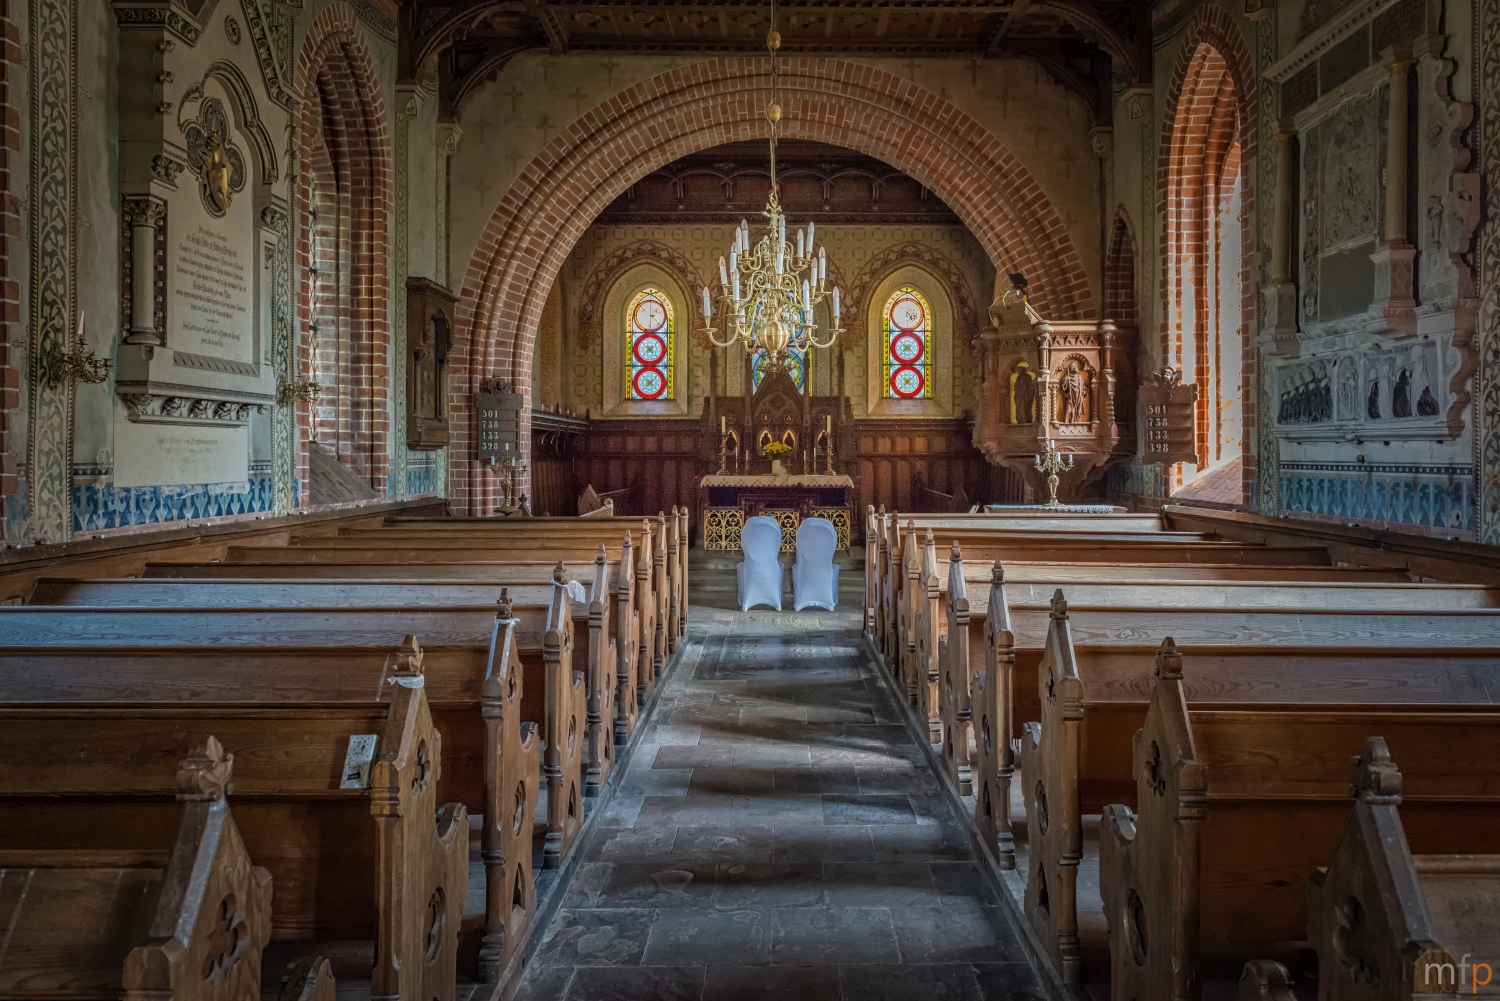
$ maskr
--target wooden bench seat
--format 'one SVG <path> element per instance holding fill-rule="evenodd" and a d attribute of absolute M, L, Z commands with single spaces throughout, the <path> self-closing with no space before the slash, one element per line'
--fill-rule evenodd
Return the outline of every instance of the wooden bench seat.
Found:
<path fill-rule="evenodd" d="M 262 955 L 271 935 L 272 876 L 265 868 L 253 865 L 226 799 L 233 775 L 233 759 L 210 735 L 196 754 L 181 762 L 176 772 L 177 832 L 151 847 L 43 848 L 0 849 L 0 911 L 7 921 L 0 956 L 0 996 L 15 999 L 92 999 L 148 996 L 173 1001 L 243 1001 L 260 997 Z M 48 756 L 66 758 L 71 750 L 54 745 Z"/>
<path fill-rule="evenodd" d="M 470 566 L 468 571 L 444 570 L 441 575 L 488 579 L 486 568 L 520 562 L 535 563 L 550 559 L 563 562 L 565 566 L 591 562 L 595 557 L 598 543 L 571 548 L 556 544 L 536 549 L 517 547 L 489 559 L 455 539 L 450 545 L 356 546 L 351 547 L 293 546 L 282 548 L 232 547 L 226 555 L 225 565 L 255 565 L 310 566 L 335 564 L 345 568 L 339 576 L 362 576 L 349 568 L 380 565 L 383 576 L 388 565 L 435 567 Z M 659 600 L 665 589 L 663 564 L 653 560 L 649 549 L 634 549 L 631 560 L 635 568 L 634 608 L 639 612 L 640 642 L 636 658 L 636 669 L 649 694 L 665 668 L 667 654 L 665 609 Z M 609 547 L 606 558 L 612 566 L 624 560 L 623 548 Z M 282 576 L 296 575 L 297 571 L 283 571 Z"/>
<path fill-rule="evenodd" d="M 1181 688 L 1194 713 L 1220 710 L 1247 713 L 1319 713 L 1454 714 L 1488 712 L 1500 718 L 1500 637 L 1489 627 L 1465 630 L 1456 624 L 1485 613 L 1454 613 L 1446 630 L 1426 636 L 1414 625 L 1405 631 L 1407 645 L 1382 633 L 1379 625 L 1397 617 L 1388 611 L 1367 616 L 1365 628 L 1348 612 L 1339 628 L 1321 632 L 1314 627 L 1319 614 L 1243 612 L 1246 639 L 1225 646 L 1201 641 L 1181 611 L 1165 611 L 1134 628 L 1174 635 L 1194 666 Z M 1090 646 L 1076 639 L 1071 607 L 1059 595 L 1050 611 L 1046 646 L 1035 674 L 1039 723 L 1027 723 L 1021 738 L 1020 758 L 1028 824 L 1027 915 L 1061 971 L 1072 980 L 1079 974 L 1075 880 L 1081 849 L 1082 817 L 1115 802 L 1135 807 L 1136 781 L 1130 770 L 1132 736 L 1142 726 L 1156 683 L 1151 646 L 1141 641 Z M 995 828 L 1005 829 L 1009 788 L 1003 773 L 989 799 Z M 1262 720 L 1245 733 L 1273 755 L 1279 739 L 1276 727 Z M 976 704 L 975 719 L 999 719 L 999 710 Z M 1301 794 L 1294 779 L 1288 776 L 1280 794 L 1293 798 Z M 1280 636 L 1271 624 L 1277 618 L 1292 620 Z M 1011 632 L 1001 629 L 1001 651 Z M 1368 639 L 1355 639 L 1367 626 Z M 1206 638 L 1216 640 L 1215 625 Z"/>
<path fill-rule="evenodd" d="M 314 708 L 264 705 L 62 704 L 4 705 L 0 716 L 0 851 L 152 849 L 169 839 L 177 821 L 177 763 L 205 733 L 213 733 L 235 757 L 235 819 L 250 857 L 271 872 L 275 885 L 272 938 L 301 941 L 312 953 L 320 942 L 371 941 L 373 952 L 371 995 L 449 999 L 455 996 L 457 943 L 467 883 L 468 820 L 461 804 L 438 807 L 437 787 L 442 775 L 442 744 L 425 700 L 420 651 L 412 644 L 404 650 L 384 650 L 365 676 L 390 680 L 384 701 L 377 701 L 372 684 L 364 704 Z M 116 677 L 117 655 L 88 649 L 74 652 L 73 676 Z M 351 740 L 375 736 L 367 770 L 343 783 Z M 171 660 L 197 659 L 199 676 L 207 679 L 224 666 L 218 650 L 173 650 Z M 265 659 L 250 650 L 238 675 L 242 688 L 255 684 L 254 665 Z M 26 697 L 23 672 L 7 678 L 3 689 L 16 701 Z"/>
<path fill-rule="evenodd" d="M 1121 804 L 1105 807 L 1100 836 L 1100 885 L 1110 932 L 1111 996 L 1116 999 L 1199 996 L 1200 950 L 1256 952 L 1264 943 L 1299 942 L 1309 939 L 1309 874 L 1333 856 L 1348 825 L 1350 754 L 1375 733 L 1410 765 L 1404 791 L 1406 837 L 1417 852 L 1440 851 L 1465 855 L 1492 848 L 1500 810 L 1500 711 L 1475 712 L 1458 705 L 1443 711 L 1337 706 L 1202 709 L 1190 703 L 1183 683 L 1184 658 L 1169 638 L 1157 653 L 1155 690 L 1144 725 L 1133 738 L 1132 769 L 1139 815 Z M 1345 914 L 1344 953 L 1366 950 L 1365 917 Z M 1311 913 L 1348 907 L 1348 892 L 1320 905 L 1314 892 Z M 1341 934 L 1327 928 L 1311 937 L 1331 941 Z M 1367 760 L 1365 781 L 1388 782 L 1390 777 L 1370 774 Z M 1397 850 L 1388 837 L 1382 853 Z"/>

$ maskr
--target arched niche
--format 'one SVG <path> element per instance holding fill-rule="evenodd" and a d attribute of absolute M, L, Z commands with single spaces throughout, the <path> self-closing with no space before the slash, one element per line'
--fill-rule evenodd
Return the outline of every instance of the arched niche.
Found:
<path fill-rule="evenodd" d="M 952 297 L 946 283 L 932 271 L 918 264 L 905 263 L 896 267 L 877 283 L 866 301 L 860 304 L 864 315 L 865 335 L 863 343 L 866 411 L 870 417 L 950 417 L 954 415 L 953 341 L 955 314 Z M 929 372 L 933 390 L 931 398 L 907 400 L 884 398 L 883 348 L 885 307 L 892 295 L 905 286 L 911 286 L 920 292 L 931 308 L 929 343 L 933 356 Z"/>
<path fill-rule="evenodd" d="M 690 396 L 688 357 L 690 335 L 693 324 L 702 320 L 690 310 L 691 301 L 680 279 L 667 269 L 649 261 L 644 261 L 619 275 L 606 292 L 601 312 L 603 331 L 602 401 L 604 417 L 688 417 Z M 627 328 L 626 308 L 637 294 L 649 287 L 655 287 L 663 293 L 672 306 L 674 325 L 671 361 L 675 390 L 673 399 L 664 401 L 630 400 L 625 391 Z"/>

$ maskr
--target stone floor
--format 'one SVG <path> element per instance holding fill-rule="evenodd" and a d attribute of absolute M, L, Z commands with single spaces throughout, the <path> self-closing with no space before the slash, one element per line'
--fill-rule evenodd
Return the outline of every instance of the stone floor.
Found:
<path fill-rule="evenodd" d="M 1036 999 L 1042 994 L 1010 918 L 976 863 L 961 821 L 954 816 L 859 636 L 860 573 L 845 569 L 839 612 L 735 611 L 732 571 L 696 571 L 690 637 L 601 825 L 584 850 L 582 863 L 518 990 L 517 1001 L 813 999 L 823 1001 Z"/>

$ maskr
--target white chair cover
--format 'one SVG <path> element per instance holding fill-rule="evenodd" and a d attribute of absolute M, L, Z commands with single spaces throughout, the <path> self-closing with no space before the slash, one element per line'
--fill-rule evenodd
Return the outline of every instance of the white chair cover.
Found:
<path fill-rule="evenodd" d="M 745 611 L 758 604 L 769 604 L 777 610 L 782 610 L 781 602 L 783 566 L 777 558 L 781 546 L 782 530 L 775 518 L 758 515 L 747 520 L 741 532 L 741 542 L 744 559 L 737 567 L 738 596 L 741 609 Z"/>
<path fill-rule="evenodd" d="M 837 548 L 837 531 L 830 521 L 820 518 L 809 518 L 802 521 L 797 534 L 797 551 L 792 573 L 794 589 L 794 608 L 799 611 L 812 605 L 832 611 L 836 608 L 838 592 L 838 567 L 832 560 Z"/>

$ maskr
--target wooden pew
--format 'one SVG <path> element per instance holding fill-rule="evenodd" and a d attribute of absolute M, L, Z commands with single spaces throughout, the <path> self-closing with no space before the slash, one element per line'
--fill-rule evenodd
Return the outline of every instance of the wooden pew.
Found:
<path fill-rule="evenodd" d="M 439 608 L 487 617 L 501 602 L 511 608 L 506 618 L 527 607 L 541 614 L 550 606 L 555 584 L 510 587 L 440 580 L 417 582 L 284 578 L 272 580 L 216 580 L 210 584 L 186 578 L 73 581 L 43 579 L 33 594 L 32 606 L 83 606 L 207 611 L 216 608 L 257 609 L 351 609 L 386 610 L 399 625 L 399 615 L 391 610 Z M 584 795 L 596 795 L 613 767 L 618 692 L 629 691 L 630 708 L 634 710 L 634 688 L 621 684 L 616 671 L 617 647 L 607 615 L 613 602 L 595 597 L 585 602 L 569 602 L 575 634 L 588 636 L 587 717 L 587 747 Z M 609 567 L 599 555 L 586 595 L 610 595 Z M 530 655 L 534 671 L 545 663 L 540 645 Z M 533 700 L 534 717 L 540 718 L 544 708 Z"/>
<path fill-rule="evenodd" d="M 512 563 L 560 560 L 566 565 L 593 561 L 598 543 L 571 545 L 552 543 L 531 548 L 522 544 L 508 545 L 492 559 L 476 553 L 474 547 L 461 539 L 443 540 L 439 538 L 426 545 L 420 540 L 395 546 L 346 539 L 334 546 L 312 545 L 277 548 L 233 547 L 227 553 L 225 564 L 300 566 L 304 567 L 333 564 L 347 568 L 339 576 L 359 576 L 347 567 L 401 565 L 451 568 L 469 566 L 467 571 L 445 569 L 440 575 L 488 579 L 490 572 L 483 567 L 497 567 Z M 639 612 L 639 637 L 635 660 L 641 703 L 650 695 L 665 666 L 666 625 L 659 601 L 663 568 L 660 560 L 653 557 L 646 537 L 647 549 L 632 552 L 636 573 L 633 607 Z M 610 563 L 623 558 L 623 547 L 607 550 Z"/>
<path fill-rule="evenodd" d="M 1354 812 L 1328 867 L 1315 870 L 1309 884 L 1308 935 L 1318 954 L 1320 992 L 1333 1001 L 1349 1001 L 1367 995 L 1371 976 L 1398 988 L 1391 996 L 1407 1001 L 1416 993 L 1442 993 L 1455 988 L 1464 995 L 1500 995 L 1494 968 L 1500 952 L 1500 917 L 1494 904 L 1500 897 L 1500 854 L 1493 853 L 1494 837 L 1488 839 L 1489 854 L 1466 854 L 1460 845 L 1473 834 L 1468 831 L 1444 842 L 1442 855 L 1421 835 L 1414 836 L 1419 854 L 1413 854 L 1403 821 L 1411 806 L 1403 807 L 1404 783 L 1383 738 L 1370 737 L 1354 766 Z M 1351 920 L 1360 920 L 1369 932 L 1353 962 L 1347 962 L 1349 933 Z M 1484 965 L 1484 981 L 1475 965 L 1462 967 L 1471 957 Z"/>
<path fill-rule="evenodd" d="M 1420 613 L 1403 624 L 1396 612 L 1361 617 L 1347 612 L 1338 627 L 1319 626 L 1319 613 L 1245 612 L 1238 636 L 1225 643 L 1221 623 L 1195 626 L 1190 613 L 1161 612 L 1146 628 L 1175 634 L 1193 654 L 1194 670 L 1185 695 L 1203 707 L 1268 712 L 1347 710 L 1357 705 L 1369 712 L 1475 712 L 1492 704 L 1489 693 L 1500 680 L 1500 638 L 1482 612 L 1448 615 L 1445 622 L 1419 627 L 1435 613 Z M 1062 974 L 1075 981 L 1080 971 L 1075 887 L 1083 815 L 1100 811 L 1106 803 L 1134 803 L 1135 781 L 1129 769 L 1131 736 L 1143 723 L 1155 679 L 1149 670 L 1150 648 L 1138 642 L 1085 645 L 1074 635 L 1071 609 L 1059 593 L 1050 612 L 1047 643 L 1036 674 L 1040 722 L 1025 725 L 1020 754 L 1028 822 L 1027 916 Z"/>
<path fill-rule="evenodd" d="M 323 563 L 245 563 L 147 564 L 143 580 L 180 581 L 185 588 L 199 587 L 203 581 L 236 582 L 299 580 L 337 586 L 352 580 L 382 585 L 382 593 L 415 607 L 444 603 L 435 599 L 448 587 L 535 586 L 551 580 L 556 563 Z M 599 624 L 610 623 L 614 637 L 616 686 L 614 697 L 614 743 L 618 746 L 629 742 L 650 689 L 649 673 L 641 671 L 643 649 L 654 631 L 642 624 L 642 615 L 636 603 L 641 579 L 632 573 L 635 567 L 632 547 L 626 542 L 619 562 L 607 562 L 613 596 L 603 592 Z M 596 553 L 595 562 L 562 561 L 569 578 L 594 581 L 599 573 Z M 600 646 L 594 623 L 594 603 L 601 600 L 600 590 L 588 590 L 590 625 L 590 671 L 594 670 L 593 652 Z"/>
<path fill-rule="evenodd" d="M 1356 778 L 1389 797 L 1401 788 L 1383 748 L 1386 740 L 1400 748 L 1403 761 L 1412 761 L 1408 809 L 1412 839 L 1424 849 L 1466 854 L 1494 846 L 1494 823 L 1500 819 L 1500 710 L 1478 712 L 1459 706 L 1412 710 L 1350 706 L 1199 707 L 1189 704 L 1183 685 L 1183 657 L 1169 638 L 1157 652 L 1155 689 L 1143 727 L 1133 738 L 1133 773 L 1139 814 L 1120 804 L 1105 807 L 1101 832 L 1100 882 L 1110 929 L 1111 995 L 1118 1001 L 1143 997 L 1199 997 L 1201 948 L 1256 950 L 1262 944 L 1346 936 L 1343 961 L 1368 949 L 1364 918 L 1346 912 L 1342 934 L 1331 927 L 1309 936 L 1309 915 L 1321 912 L 1315 876 L 1311 904 L 1303 881 L 1319 862 L 1331 858 L 1348 823 L 1348 754 L 1371 730 L 1385 735 L 1374 755 L 1357 768 Z M 1345 887 L 1327 909 L 1347 911 L 1350 894 Z M 1376 835 L 1384 854 L 1397 848 L 1393 839 Z M 1455 746 L 1473 754 L 1454 756 Z M 1480 904 L 1482 892 L 1466 899 Z"/>
<path fill-rule="evenodd" d="M 288 965 L 287 970 L 281 978 L 277 1001 L 336 1001 L 336 982 L 329 962 L 324 956 L 299 959 Z"/>
<path fill-rule="evenodd" d="M 178 814 L 176 764 L 194 733 L 213 732 L 235 756 L 235 821 L 250 857 L 271 872 L 276 889 L 271 936 L 306 946 L 322 941 L 371 942 L 371 996 L 452 1000 L 455 995 L 457 945 L 467 881 L 468 821 L 462 805 L 437 806 L 443 747 L 425 700 L 420 649 L 414 643 L 366 659 L 360 704 L 303 708 L 271 704 L 227 706 L 182 703 L 162 684 L 162 703 L 138 702 L 145 688 L 154 696 L 158 686 L 129 676 L 143 667 L 161 672 L 170 664 L 203 680 L 237 681 L 241 692 L 262 691 L 260 675 L 275 659 L 271 651 L 186 648 L 146 655 L 86 647 L 45 651 L 5 650 L 3 689 L 12 700 L 0 712 L 0 851 L 146 849 L 159 844 Z M 93 702 L 63 703 L 51 685 L 32 692 L 26 682 L 45 663 L 94 694 Z M 346 774 L 352 737 L 365 747 L 365 735 L 375 735 L 367 770 Z M 313 678 L 318 653 L 292 650 L 288 660 Z"/>
<path fill-rule="evenodd" d="M 584 715 L 577 692 L 559 701 L 544 686 L 561 686 L 574 675 L 566 662 L 572 634 L 566 628 L 548 649 L 549 619 L 567 608 L 567 594 L 549 585 L 529 608 L 516 609 L 505 592 L 499 606 L 415 611 L 388 607 L 302 609 L 296 613 L 245 608 L 111 609 L 27 607 L 0 611 L 0 634 L 11 654 L 0 658 L 0 690 L 24 692 L 25 702 L 117 702 L 125 698 L 153 707 L 237 704 L 363 705 L 380 693 L 390 666 L 390 633 L 403 623 L 422 630 L 433 641 L 421 652 L 407 635 L 400 655 L 423 664 L 424 702 L 444 733 L 449 765 L 437 791 L 483 817 L 480 844 L 488 894 L 479 960 L 484 975 L 499 975 L 514 943 L 528 932 L 535 905 L 531 820 L 542 785 L 537 728 L 558 735 L 549 749 L 548 821 L 543 836 L 543 864 L 558 864 L 582 822 L 582 754 L 566 746 L 568 724 Z M 105 650 L 111 657 L 111 677 L 100 679 L 80 650 Z M 198 650 L 190 638 L 209 634 L 226 637 L 228 648 L 214 661 L 218 649 Z M 537 697 L 526 707 L 523 660 L 530 661 Z M 242 677 L 259 677 L 265 686 L 246 690 Z M 523 829 L 511 830 L 525 797 Z"/>
<path fill-rule="evenodd" d="M 527 544 L 609 540 L 608 526 L 589 519 L 542 517 L 525 519 L 458 518 L 391 519 L 383 529 L 350 530 L 339 537 L 372 540 L 380 537 L 414 541 L 432 537 L 476 539 L 485 541 L 526 539 Z M 665 650 L 668 654 L 677 648 L 686 625 L 688 550 L 688 516 L 686 510 L 674 507 L 670 519 L 664 512 L 643 521 L 657 542 L 652 551 L 665 631 Z"/>
<path fill-rule="evenodd" d="M 0 850 L 0 911 L 7 919 L 0 956 L 0 997 L 41 999 L 149 997 L 182 1001 L 242 1001 L 260 997 L 262 953 L 271 935 L 272 876 L 266 869 L 253 865 L 227 802 L 234 762 L 211 735 L 196 754 L 182 761 L 176 771 L 176 799 L 180 806 L 175 838 L 152 847 Z M 49 754 L 65 760 L 74 749 L 59 743 Z"/>

